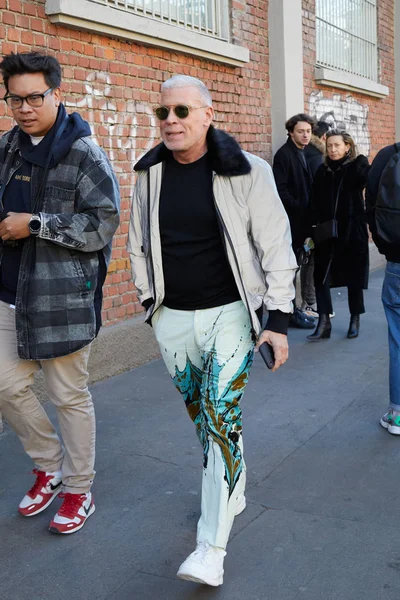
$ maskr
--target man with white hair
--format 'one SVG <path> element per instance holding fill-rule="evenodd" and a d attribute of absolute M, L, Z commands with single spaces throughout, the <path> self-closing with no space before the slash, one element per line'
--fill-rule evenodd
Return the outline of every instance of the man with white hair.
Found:
<path fill-rule="evenodd" d="M 164 361 L 176 387 L 182 394 L 189 414 L 195 425 L 204 452 L 201 510 L 197 531 L 197 547 L 179 568 L 177 577 L 214 586 L 222 585 L 225 551 L 234 517 L 245 509 L 245 465 L 243 457 L 241 399 L 247 382 L 255 348 L 266 342 L 273 346 L 275 372 L 288 358 L 287 330 L 294 294 L 293 278 L 297 265 L 292 249 L 289 222 L 278 195 L 270 167 L 264 160 L 242 151 L 232 136 L 212 126 L 214 113 L 211 96 L 203 82 L 191 77 L 177 75 L 168 80 L 161 86 L 161 104 L 155 109 L 163 142 L 148 152 L 135 166 L 138 177 L 132 208 L 128 249 L 131 259 L 133 278 L 141 302 L 147 311 L 147 322 L 152 324 Z M 266 329 L 262 333 L 257 311 L 264 305 L 269 312 Z"/>

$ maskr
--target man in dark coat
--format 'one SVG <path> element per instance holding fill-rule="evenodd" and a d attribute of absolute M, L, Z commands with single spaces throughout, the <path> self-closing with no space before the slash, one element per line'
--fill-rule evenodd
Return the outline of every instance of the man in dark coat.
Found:
<path fill-rule="evenodd" d="M 309 265 L 303 264 L 304 250 L 304 242 L 310 230 L 310 195 L 312 183 L 312 173 L 307 163 L 304 151 L 305 147 L 309 144 L 315 122 L 313 118 L 306 114 L 299 114 L 290 118 L 285 124 L 288 134 L 287 142 L 279 149 L 275 155 L 273 163 L 273 171 L 278 191 L 289 218 L 291 229 L 293 249 L 296 255 L 300 269 L 306 271 Z M 303 312 L 300 307 L 296 307 L 290 321 L 291 326 L 310 329 L 314 327 L 314 319 Z M 301 291 L 303 301 L 307 291 L 306 282 L 309 278 L 303 272 Z"/>
<path fill-rule="evenodd" d="M 377 201 L 381 179 L 384 169 L 397 151 L 396 145 L 392 144 L 379 151 L 372 164 L 369 172 L 366 191 L 367 219 L 373 239 L 380 253 L 385 255 L 387 263 L 382 293 L 382 299 L 388 324 L 389 336 L 389 354 L 390 358 L 389 375 L 389 382 L 390 400 L 388 410 L 381 418 L 380 423 L 390 433 L 394 435 L 400 435 L 400 355 L 399 351 L 400 333 L 400 310 L 398 300 L 398 294 L 400 275 L 400 245 L 397 238 L 383 240 L 378 234 L 375 219 L 375 206 Z M 394 194 L 400 194 L 400 189 L 393 188 Z"/>

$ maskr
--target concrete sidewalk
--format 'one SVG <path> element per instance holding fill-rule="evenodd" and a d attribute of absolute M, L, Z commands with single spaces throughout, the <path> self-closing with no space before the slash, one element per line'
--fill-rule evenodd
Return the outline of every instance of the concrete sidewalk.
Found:
<path fill-rule="evenodd" d="M 31 466 L 13 433 L 6 430 L 0 439 L 0 600 L 202 600 L 400 600 L 400 549 L 397 522 L 399 487 L 396 464 L 400 456 L 400 440 L 380 428 L 378 420 L 387 407 L 387 330 L 380 299 L 383 271 L 372 274 L 366 298 L 367 313 L 362 319 L 360 338 L 345 340 L 348 323 L 346 292 L 334 293 L 335 316 L 331 340 L 314 345 L 305 341 L 308 331 L 290 330 L 291 356 L 287 365 L 272 375 L 257 356 L 243 403 L 246 460 L 248 468 L 248 509 L 236 519 L 226 561 L 224 586 L 215 589 L 177 580 L 175 574 L 180 562 L 193 550 L 200 502 L 201 453 L 194 430 L 160 360 L 92 386 L 98 417 L 97 474 L 94 489 L 97 511 L 80 533 L 66 537 L 52 535 L 45 530 L 59 500 L 46 512 L 28 520 L 19 516 L 16 509 L 20 499 L 32 483 Z"/>

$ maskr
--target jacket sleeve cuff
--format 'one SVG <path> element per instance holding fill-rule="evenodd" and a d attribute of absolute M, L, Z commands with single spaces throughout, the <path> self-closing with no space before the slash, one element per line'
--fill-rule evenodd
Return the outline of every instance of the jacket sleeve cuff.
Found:
<path fill-rule="evenodd" d="M 154 304 L 154 299 L 152 298 L 148 298 L 142 302 L 142 305 L 146 311 L 150 308 L 151 305 Z"/>
<path fill-rule="evenodd" d="M 277 310 L 269 310 L 268 320 L 266 325 L 264 329 L 270 331 L 287 335 L 287 330 L 288 330 L 290 314 L 289 313 L 285 313 L 277 309 Z"/>

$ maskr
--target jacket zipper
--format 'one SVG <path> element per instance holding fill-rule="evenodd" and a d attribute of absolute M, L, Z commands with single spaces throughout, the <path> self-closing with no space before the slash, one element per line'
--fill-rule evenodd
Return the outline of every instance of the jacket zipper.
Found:
<path fill-rule="evenodd" d="M 147 214 L 148 220 L 148 248 L 150 259 L 150 263 L 152 275 L 153 283 L 153 299 L 154 303 L 152 312 L 146 320 L 147 323 L 150 323 L 153 316 L 155 312 L 154 308 L 156 304 L 156 296 L 155 275 L 153 259 L 152 253 L 151 232 L 150 204 L 150 169 L 149 167 L 147 178 L 147 202 L 148 216 Z"/>
<path fill-rule="evenodd" d="M 243 292 L 246 302 L 247 310 L 250 318 L 252 338 L 254 342 L 257 340 L 257 335 L 253 325 L 253 316 L 250 307 L 245 286 L 242 277 L 237 257 L 231 237 L 222 216 L 216 201 L 213 193 L 214 206 L 215 205 L 217 216 L 225 235 L 230 247 L 235 263 L 238 273 Z"/>

